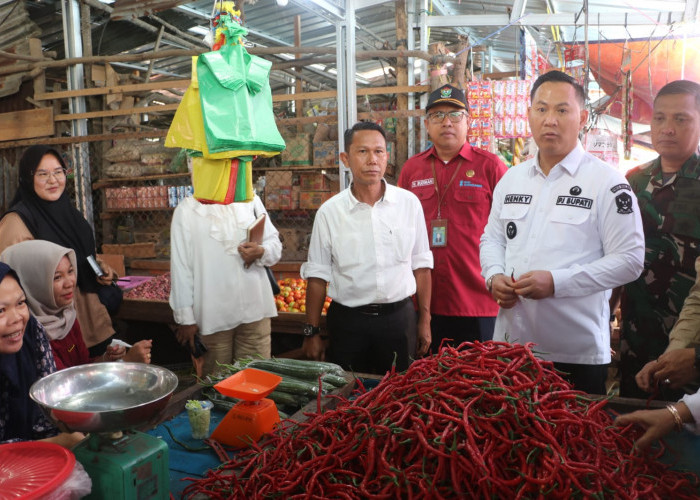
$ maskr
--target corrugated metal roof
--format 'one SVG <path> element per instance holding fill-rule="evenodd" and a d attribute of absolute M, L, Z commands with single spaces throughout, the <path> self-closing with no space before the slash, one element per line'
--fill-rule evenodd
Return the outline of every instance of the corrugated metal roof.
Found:
<path fill-rule="evenodd" d="M 116 0 L 113 5 L 113 10 L 110 16 L 113 20 L 139 18 L 177 7 L 188 2 L 187 0 Z"/>
<path fill-rule="evenodd" d="M 470 46 L 483 48 L 475 57 L 474 65 L 490 67 L 494 71 L 509 72 L 517 69 L 520 29 L 527 29 L 539 43 L 540 50 L 556 63 L 558 43 L 580 41 L 585 38 L 583 0 L 406 0 L 410 20 L 418 27 L 425 13 L 430 21 L 440 19 L 446 23 L 454 19 L 470 19 L 470 24 L 460 27 L 436 26 L 430 27 L 428 42 L 456 43 L 459 35 L 468 35 Z M 214 0 L 187 2 L 179 0 L 120 0 L 98 9 L 97 0 L 90 0 L 92 50 L 95 55 L 148 52 L 154 49 L 158 30 L 165 24 L 165 36 L 160 43 L 160 50 L 204 46 L 195 39 L 203 36 L 193 30 L 207 29 Z M 249 46 L 294 46 L 294 20 L 299 15 L 301 20 L 301 45 L 309 47 L 335 47 L 337 18 L 331 11 L 343 11 L 344 0 L 290 0 L 286 6 L 279 6 L 276 0 L 248 0 L 243 6 L 244 21 L 249 33 L 246 39 Z M 679 24 L 681 18 L 696 20 L 698 0 L 588 0 L 589 40 L 636 37 L 663 36 L 671 29 L 696 29 L 697 25 Z M 34 35 L 41 38 L 44 51 L 55 52 L 58 59 L 64 55 L 60 0 L 15 1 L 0 0 L 0 50 L 9 51 L 20 41 Z M 362 7 L 355 12 L 357 51 L 396 48 L 395 1 L 357 0 Z M 335 61 L 302 70 L 304 78 L 313 88 L 335 87 Z M 173 57 L 156 61 L 152 75 L 188 77 L 190 70 L 189 57 Z M 356 61 L 359 75 L 385 67 L 377 78 L 382 84 L 394 82 L 394 78 L 386 69 L 395 62 L 389 58 Z M 280 92 L 293 81 L 293 71 L 274 71 L 272 79 L 273 88 Z M 148 61 L 115 65 L 117 71 L 147 70 Z M 546 19 L 563 19 L 560 29 L 549 27 Z M 55 79 L 61 80 L 66 72 L 55 70 L 49 73 Z M 267 56 L 274 61 L 290 60 L 289 56 Z M 618 26 L 605 26 L 611 16 L 618 20 Z M 415 27 L 413 31 L 418 47 L 420 32 Z M 137 16 L 142 25 L 137 26 L 132 22 Z M 367 84 L 366 80 L 358 79 L 358 85 Z M 424 4 L 433 9 L 424 13 Z M 0 56 L 0 65 L 9 63 Z M 646 26 L 636 25 L 646 19 Z M 570 25 L 575 18 L 577 26 Z"/>

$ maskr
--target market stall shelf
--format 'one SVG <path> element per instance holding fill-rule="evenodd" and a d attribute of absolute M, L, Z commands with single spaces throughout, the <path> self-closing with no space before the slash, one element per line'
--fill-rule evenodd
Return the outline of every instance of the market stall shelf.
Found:
<path fill-rule="evenodd" d="M 148 321 L 170 324 L 175 324 L 172 311 L 167 301 L 129 298 L 125 298 L 116 317 L 123 320 Z M 306 320 L 305 314 L 279 312 L 277 317 L 272 319 L 272 331 L 277 333 L 294 334 L 302 335 L 302 325 Z M 323 333 L 325 332 L 326 324 L 326 318 L 322 317 L 320 325 Z"/>

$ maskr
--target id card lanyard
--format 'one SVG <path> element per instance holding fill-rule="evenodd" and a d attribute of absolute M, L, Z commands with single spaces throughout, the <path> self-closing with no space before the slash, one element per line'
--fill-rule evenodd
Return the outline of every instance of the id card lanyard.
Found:
<path fill-rule="evenodd" d="M 431 163 L 431 166 L 433 175 L 435 188 L 438 199 L 437 218 L 431 221 L 430 244 L 431 247 L 443 247 L 447 246 L 447 219 L 441 219 L 441 204 L 446 193 L 456 177 L 461 167 L 463 159 L 461 157 L 452 176 L 442 192 L 441 192 L 438 181 L 435 166 L 435 160 L 433 156 Z"/>

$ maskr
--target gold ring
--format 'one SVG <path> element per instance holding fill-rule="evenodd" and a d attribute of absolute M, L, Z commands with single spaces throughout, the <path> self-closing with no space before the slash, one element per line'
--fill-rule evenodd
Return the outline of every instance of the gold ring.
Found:
<path fill-rule="evenodd" d="M 502 300 L 498 299 L 496 301 L 499 306 L 501 305 L 501 301 Z"/>

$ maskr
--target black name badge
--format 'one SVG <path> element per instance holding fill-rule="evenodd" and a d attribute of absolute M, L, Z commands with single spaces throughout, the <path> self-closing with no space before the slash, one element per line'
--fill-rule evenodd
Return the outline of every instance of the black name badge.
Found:
<path fill-rule="evenodd" d="M 590 210 L 593 204 L 593 200 L 588 198 L 572 196 L 558 196 L 557 200 L 556 205 L 568 206 L 582 208 Z"/>

